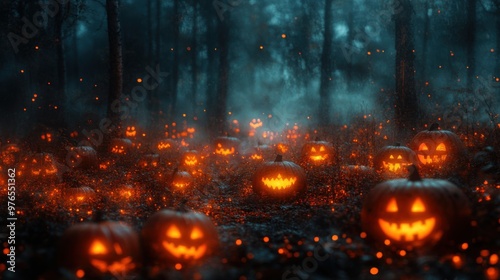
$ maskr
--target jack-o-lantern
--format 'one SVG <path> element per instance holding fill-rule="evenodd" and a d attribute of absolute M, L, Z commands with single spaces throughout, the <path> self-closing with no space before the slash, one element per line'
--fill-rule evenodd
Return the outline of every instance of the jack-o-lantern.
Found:
<path fill-rule="evenodd" d="M 263 124 L 261 120 L 259 119 L 252 119 L 250 123 L 249 124 L 250 128 L 255 130 L 256 129 L 260 127 L 262 127 Z"/>
<path fill-rule="evenodd" d="M 165 209 L 159 211 L 150 217 L 145 224 L 141 233 L 148 256 L 154 261 L 161 263 L 169 262 L 176 263 L 190 263 L 198 261 L 212 254 L 219 245 L 217 230 L 209 217 L 201 213 L 195 212 L 179 212 Z"/>
<path fill-rule="evenodd" d="M 113 276 L 118 278 L 122 278 L 132 272 L 138 267 L 141 255 L 139 239 L 138 234 L 130 227 L 124 223 L 111 221 L 105 221 L 99 223 L 87 222 L 74 225 L 67 229 L 62 236 L 60 242 L 58 250 L 58 258 L 59 264 L 74 273 L 83 273 L 86 278 Z"/>
<path fill-rule="evenodd" d="M 277 155 L 277 156 L 274 162 L 267 162 L 265 163 L 257 169 L 253 177 L 253 183 L 252 183 L 254 191 L 259 194 L 266 194 L 272 197 L 281 197 L 283 198 L 290 197 L 297 193 L 305 191 L 307 186 L 306 181 L 306 175 L 304 170 L 298 165 L 292 162 L 282 160 L 282 155 Z"/>
<path fill-rule="evenodd" d="M 121 155 L 125 155 L 130 152 L 131 148 L 132 150 L 133 145 L 132 141 L 130 139 L 122 138 L 113 138 L 110 143 L 110 151 L 112 154 Z"/>
<path fill-rule="evenodd" d="M 190 186 L 193 180 L 193 178 L 189 172 L 183 171 L 179 171 L 176 167 L 173 172 L 171 177 L 170 184 L 174 189 L 185 189 Z"/>
<path fill-rule="evenodd" d="M 201 160 L 199 154 L 196 150 L 188 150 L 190 151 L 186 151 L 182 156 L 182 165 L 186 167 L 193 168 L 198 166 L 201 164 Z"/>
<path fill-rule="evenodd" d="M 409 147 L 416 153 L 419 164 L 425 172 L 427 169 L 436 170 L 452 171 L 458 169 L 463 162 L 465 155 L 465 148 L 462 142 L 458 136 L 452 132 L 447 130 L 439 130 L 439 124 L 433 123 L 428 130 L 422 131 L 416 134 L 411 141 Z"/>
<path fill-rule="evenodd" d="M 39 152 L 31 156 L 26 158 L 26 159 L 19 169 L 18 175 L 22 176 L 25 175 L 29 177 L 43 178 L 48 179 L 53 179 L 59 176 L 59 164 L 56 160 L 52 154 L 48 153 Z"/>
<path fill-rule="evenodd" d="M 445 236 L 452 237 L 466 228 L 470 211 L 467 198 L 460 189 L 449 181 L 438 179 L 421 179 L 415 166 L 410 166 L 411 171 L 409 179 L 394 179 L 383 182 L 374 187 L 367 195 L 364 202 L 361 215 L 363 228 L 371 237 L 380 242 L 389 239 L 391 243 L 403 248 L 411 249 L 416 247 L 431 246 L 435 244 Z"/>
<path fill-rule="evenodd" d="M 246 151 L 246 156 L 244 156 L 254 162 L 260 162 L 270 158 L 269 157 L 273 154 L 274 154 L 274 150 L 270 147 L 267 145 L 258 145 L 251 148 Z"/>
<path fill-rule="evenodd" d="M 414 151 L 409 148 L 405 146 L 400 145 L 400 143 L 396 143 L 395 145 L 386 146 L 381 149 L 377 154 L 374 159 L 374 166 L 376 170 L 382 172 L 387 175 L 401 176 L 406 174 L 407 168 L 411 165 L 416 165 L 418 164 L 416 155 Z"/>
<path fill-rule="evenodd" d="M 163 153 L 170 151 L 175 150 L 177 146 L 177 142 L 175 140 L 169 139 L 164 139 L 159 141 L 158 140 L 156 147 L 158 152 Z"/>
<path fill-rule="evenodd" d="M 159 155 L 157 154 L 152 153 L 148 154 L 144 154 L 139 160 L 137 164 L 140 167 L 146 169 L 153 169 L 159 166 Z"/>
<path fill-rule="evenodd" d="M 285 143 L 281 142 L 275 145 L 276 149 L 276 152 L 280 154 L 285 154 L 287 153 L 289 149 L 289 145 Z"/>
<path fill-rule="evenodd" d="M 97 166 L 97 153 L 93 147 L 89 146 L 78 146 L 69 148 L 66 158 L 66 164 L 73 168 L 84 168 L 82 169 L 91 168 Z"/>
<path fill-rule="evenodd" d="M 137 131 L 135 126 L 127 126 L 126 128 L 125 135 L 126 137 L 130 137 L 131 138 L 136 137 Z"/>
<path fill-rule="evenodd" d="M 315 165 L 322 165 L 332 163 L 333 153 L 333 146 L 330 142 L 322 141 L 317 139 L 314 141 L 310 141 L 305 143 L 302 148 L 302 157 L 303 161 Z"/>
<path fill-rule="evenodd" d="M 2 147 L 1 156 L 1 163 L 5 164 L 6 165 L 12 165 L 16 163 L 18 159 L 18 155 L 21 151 L 20 147 L 16 144 L 7 144 Z"/>
<path fill-rule="evenodd" d="M 215 140 L 214 145 L 214 154 L 220 156 L 232 156 L 238 153 L 239 146 L 240 144 L 240 140 L 234 137 L 219 137 Z"/>

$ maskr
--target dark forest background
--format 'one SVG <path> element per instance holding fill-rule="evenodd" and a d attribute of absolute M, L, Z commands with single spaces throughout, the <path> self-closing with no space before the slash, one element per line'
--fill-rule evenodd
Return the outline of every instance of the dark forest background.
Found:
<path fill-rule="evenodd" d="M 291 123 L 299 123 L 312 128 L 349 123 L 356 116 L 369 115 L 393 128 L 402 136 L 412 130 L 419 131 L 424 123 L 440 121 L 443 127 L 466 130 L 478 125 L 498 130 L 500 58 L 500 0 L 462 0 L 452 1 L 396 0 L 374 1 L 360 0 L 288 1 L 223 0 L 207 1 L 181 0 L 88 0 L 11 0 L 2 0 L 0 7 L 1 53 L 0 84 L 0 135 L 4 138 L 24 137 L 44 129 L 57 129 L 67 133 L 98 127 L 101 118 L 110 117 L 120 128 L 132 124 L 162 135 L 166 124 L 184 121 L 213 136 L 226 134 L 232 120 L 265 119 L 277 130 Z M 128 102 L 135 88 L 146 82 L 145 77 L 157 70 L 168 73 L 154 89 L 148 90 L 145 100 Z M 117 99 L 129 113 L 123 118 L 109 107 Z"/>

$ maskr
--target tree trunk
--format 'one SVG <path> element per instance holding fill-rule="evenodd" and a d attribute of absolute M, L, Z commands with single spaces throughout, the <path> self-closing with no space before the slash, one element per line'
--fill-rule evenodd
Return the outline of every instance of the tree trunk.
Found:
<path fill-rule="evenodd" d="M 205 126 L 210 135 L 215 131 L 215 126 L 216 118 L 215 114 L 216 92 L 217 68 L 216 53 L 215 48 L 217 47 L 217 43 L 216 39 L 218 35 L 215 28 L 214 19 L 214 15 L 212 12 L 213 7 L 210 1 L 206 1 L 203 9 L 206 27 L 206 35 L 205 39 L 207 55 L 206 70 L 206 83 L 205 102 L 204 107 L 206 111 L 206 118 L 202 118 L 206 121 Z"/>
<path fill-rule="evenodd" d="M 172 74 L 171 78 L 172 80 L 170 94 L 169 115 L 171 119 L 174 119 L 176 115 L 177 91 L 178 84 L 179 78 L 179 50 L 180 26 L 181 16 L 179 12 L 179 0 L 174 0 L 174 22 L 173 37 L 174 53 L 172 69 Z"/>
<path fill-rule="evenodd" d="M 219 73 L 218 81 L 217 96 L 215 99 L 215 126 L 216 124 L 215 131 L 218 135 L 222 135 L 226 130 L 227 107 L 228 89 L 229 59 L 228 61 L 229 51 L 229 16 L 223 21 L 219 21 L 218 31 L 219 39 L 218 37 L 219 47 Z"/>
<path fill-rule="evenodd" d="M 321 66 L 320 89 L 320 95 L 318 115 L 318 121 L 321 126 L 329 125 L 330 113 L 330 91 L 333 78 L 332 73 L 331 49 L 332 45 L 332 6 L 333 0 L 325 0 L 324 23 L 324 36 L 322 53 L 321 58 Z"/>
<path fill-rule="evenodd" d="M 198 21 L 197 23 L 198 11 L 198 3 L 195 1 L 193 4 L 193 23 L 192 21 L 193 27 L 192 32 L 191 55 L 191 76 L 192 80 L 191 91 L 191 105 L 192 115 L 196 115 L 196 111 L 197 103 L 196 99 L 197 93 L 198 68 L 197 67 L 197 54 L 198 50 L 197 45 Z"/>
<path fill-rule="evenodd" d="M 476 29 L 476 0 L 467 0 L 467 15 L 466 36 L 467 62 L 468 69 L 467 70 L 467 89 L 472 93 L 474 90 L 475 68 L 475 45 L 476 37 L 475 33 Z"/>
<path fill-rule="evenodd" d="M 352 46 L 353 44 L 355 32 L 354 31 L 354 1 L 349 1 L 349 8 L 348 23 L 347 21 L 348 28 L 347 41 L 349 46 Z M 347 87 L 348 91 L 350 91 L 352 87 L 353 71 L 353 63 L 352 58 L 347 61 L 346 78 Z"/>
<path fill-rule="evenodd" d="M 106 6 L 108 30 L 109 52 L 109 86 L 107 108 L 107 116 L 112 122 L 114 127 L 117 128 L 120 126 L 120 112 L 112 106 L 113 102 L 120 99 L 123 89 L 123 72 L 122 55 L 121 30 L 119 15 L 119 0 L 106 0 Z M 112 134 L 112 136 L 117 136 L 119 130 L 115 130 Z"/>
<path fill-rule="evenodd" d="M 417 96 L 415 87 L 414 46 L 414 41 L 412 29 L 412 19 L 413 11 L 410 0 L 395 0 L 395 18 L 396 32 L 395 37 L 396 59 L 396 82 L 395 105 L 395 116 L 396 134 L 399 139 L 402 140 L 410 135 L 410 132 L 416 128 L 419 113 Z"/>
<path fill-rule="evenodd" d="M 427 61 L 428 45 L 430 29 L 430 18 L 428 13 L 429 7 L 429 2 L 425 0 L 424 13 L 425 11 L 424 20 L 424 27 L 422 44 L 421 69 L 421 74 L 420 76 L 424 84 L 427 80 Z"/>
<path fill-rule="evenodd" d="M 64 51 L 63 30 L 63 26 L 65 15 L 66 6 L 63 4 L 61 4 L 59 12 L 55 15 L 55 38 L 56 56 L 57 74 L 58 80 L 56 97 L 54 101 L 57 108 L 50 118 L 55 126 L 60 128 L 66 126 L 64 118 L 65 105 L 66 79 L 66 67 Z"/>

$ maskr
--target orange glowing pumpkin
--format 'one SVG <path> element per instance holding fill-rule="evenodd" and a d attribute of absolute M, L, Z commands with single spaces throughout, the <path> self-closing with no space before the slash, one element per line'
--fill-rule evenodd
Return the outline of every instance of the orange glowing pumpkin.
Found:
<path fill-rule="evenodd" d="M 159 153 L 163 153 L 171 151 L 176 149 L 177 147 L 177 142 L 174 140 L 170 139 L 166 138 L 168 139 L 164 139 L 157 142 L 156 148 Z"/>
<path fill-rule="evenodd" d="M 246 151 L 246 155 L 245 157 L 255 162 L 260 162 L 269 159 L 269 158 L 273 153 L 274 155 L 274 150 L 270 147 L 266 145 L 259 145 L 251 148 Z"/>
<path fill-rule="evenodd" d="M 150 154 L 145 154 L 141 156 L 141 157 L 137 163 L 137 167 L 138 166 L 145 169 L 153 169 L 159 166 L 159 155 L 154 153 L 148 153 Z"/>
<path fill-rule="evenodd" d="M 57 162 L 55 158 L 52 154 L 40 152 L 28 157 L 27 157 L 21 165 L 17 172 L 17 174 L 21 177 L 37 179 L 58 179 L 60 174 L 59 170 L 61 165 Z"/>
<path fill-rule="evenodd" d="M 302 158 L 303 162 L 306 162 L 314 165 L 318 165 L 331 164 L 333 160 L 333 146 L 330 142 L 322 141 L 317 139 L 314 141 L 310 141 L 305 143 L 302 148 Z"/>
<path fill-rule="evenodd" d="M 122 138 L 112 138 L 110 144 L 110 151 L 112 154 L 119 155 L 125 155 L 130 152 L 131 148 L 132 150 L 133 145 L 132 141 L 130 139 Z"/>
<path fill-rule="evenodd" d="M 183 171 L 179 171 L 178 168 L 175 168 L 172 174 L 170 182 L 170 186 L 171 186 L 175 189 L 185 189 L 190 186 L 193 180 L 193 178 L 189 172 Z"/>
<path fill-rule="evenodd" d="M 215 140 L 214 145 L 214 154 L 218 156 L 225 156 L 223 157 L 236 155 L 238 152 L 239 147 L 240 143 L 240 140 L 234 137 L 219 137 Z"/>
<path fill-rule="evenodd" d="M 252 185 L 255 192 L 259 194 L 265 194 L 271 197 L 279 197 L 283 198 L 288 197 L 292 197 L 296 194 L 305 191 L 307 186 L 306 181 L 306 175 L 304 170 L 298 165 L 292 162 L 282 160 L 282 155 L 277 155 L 275 161 L 265 163 L 257 169 L 253 177 L 253 181 Z"/>
<path fill-rule="evenodd" d="M 184 154 L 182 156 L 182 165 L 189 168 L 193 168 L 199 166 L 201 163 L 201 159 L 198 152 L 195 150 L 191 150 L 184 152 Z"/>
<path fill-rule="evenodd" d="M 153 261 L 159 263 L 171 262 L 172 263 L 191 263 L 196 262 L 212 254 L 217 248 L 219 244 L 217 231 L 210 218 L 204 214 L 196 212 L 179 212 L 165 209 L 157 212 L 148 219 L 143 228 L 141 234 L 148 257 Z"/>
<path fill-rule="evenodd" d="M 97 166 L 97 152 L 93 147 L 89 146 L 78 146 L 76 147 L 70 147 L 67 154 L 66 159 L 66 164 L 73 168 L 80 168 L 85 169 L 92 168 Z"/>
<path fill-rule="evenodd" d="M 65 231 L 61 238 L 57 252 L 59 264 L 74 274 L 78 271 L 83 272 L 86 278 L 102 278 L 111 276 L 122 279 L 138 268 L 141 257 L 139 238 L 138 234 L 130 227 L 124 223 L 112 221 L 105 221 L 100 223 L 86 222 L 77 224 L 72 226 Z"/>
<path fill-rule="evenodd" d="M 392 244 L 405 249 L 411 249 L 415 247 L 431 246 L 443 239 L 450 238 L 467 228 L 470 211 L 468 200 L 461 190 L 449 181 L 438 179 L 421 179 L 416 169 L 413 165 L 409 179 L 395 179 L 383 182 L 374 187 L 368 194 L 364 202 L 361 215 L 363 228 L 371 237 L 379 242 L 383 242 L 388 238 Z"/>
<path fill-rule="evenodd" d="M 6 165 L 13 165 L 18 162 L 18 157 L 20 153 L 21 149 L 17 144 L 7 144 L 2 147 L 0 155 L 1 159 L 1 163 L 5 164 Z"/>
<path fill-rule="evenodd" d="M 454 171 L 459 169 L 464 163 L 465 158 L 466 160 L 465 148 L 459 137 L 453 132 L 446 130 L 439 130 L 439 124 L 433 123 L 428 130 L 422 131 L 415 135 L 411 141 L 409 147 L 416 153 L 419 164 L 425 173 L 429 173 L 429 171 Z"/>
<path fill-rule="evenodd" d="M 93 189 L 87 186 L 82 186 L 78 187 L 73 187 L 67 188 L 63 190 L 65 201 L 66 202 L 67 202 L 71 205 L 75 205 L 91 203 L 95 198 L 96 193 Z"/>
<path fill-rule="evenodd" d="M 411 165 L 418 165 L 417 158 L 415 152 L 409 148 L 400 144 L 399 142 L 394 145 L 386 146 L 381 149 L 377 154 L 374 159 L 374 166 L 377 171 L 381 172 L 390 177 L 402 176 L 406 174 L 407 167 Z"/>
<path fill-rule="evenodd" d="M 131 138 L 136 137 L 137 131 L 135 126 L 127 126 L 126 128 L 125 135 L 126 137 Z"/>

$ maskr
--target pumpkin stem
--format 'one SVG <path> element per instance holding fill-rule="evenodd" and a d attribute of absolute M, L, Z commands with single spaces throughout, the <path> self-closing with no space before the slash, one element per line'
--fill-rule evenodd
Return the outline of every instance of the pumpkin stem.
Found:
<path fill-rule="evenodd" d="M 409 166 L 408 169 L 410 173 L 409 177 L 409 181 L 420 181 L 421 179 L 420 175 L 419 174 L 418 170 L 416 166 L 412 164 L 412 165 Z"/>
<path fill-rule="evenodd" d="M 433 123 L 428 130 L 429 131 L 437 131 L 439 127 L 439 124 L 437 123 Z"/>
<path fill-rule="evenodd" d="M 281 153 L 280 155 L 279 153 L 276 157 L 275 161 L 273 162 L 282 162 L 283 160 Z"/>

